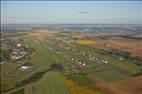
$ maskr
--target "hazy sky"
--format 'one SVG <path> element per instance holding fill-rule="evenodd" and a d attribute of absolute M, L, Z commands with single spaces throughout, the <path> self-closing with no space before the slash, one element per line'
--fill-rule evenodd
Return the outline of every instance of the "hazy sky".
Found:
<path fill-rule="evenodd" d="M 24 23 L 47 24 L 57 24 L 62 23 L 60 24 L 69 23 L 121 23 L 126 24 L 124 23 L 136 24 L 140 24 L 142 21 L 142 1 L 81 1 L 83 2 L 79 1 L 2 1 L 1 4 L 1 23 Z"/>

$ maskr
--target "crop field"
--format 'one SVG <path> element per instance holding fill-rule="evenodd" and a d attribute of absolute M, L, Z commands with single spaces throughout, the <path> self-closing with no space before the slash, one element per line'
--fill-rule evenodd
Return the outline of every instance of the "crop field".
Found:
<path fill-rule="evenodd" d="M 25 87 L 25 94 L 69 94 L 69 92 L 65 82 L 64 81 L 64 80 L 61 74 L 57 72 L 47 72 L 39 81 L 35 83 L 35 85 L 30 86 L 30 85 Z"/>
<path fill-rule="evenodd" d="M 96 41 L 88 40 L 77 40 L 78 43 L 83 44 L 96 44 Z"/>
<path fill-rule="evenodd" d="M 89 75 L 93 75 L 102 79 L 103 81 L 107 82 L 111 82 L 116 80 L 120 80 L 128 78 L 129 76 L 122 74 L 119 72 L 112 70 L 107 70 L 109 71 L 105 71 L 97 72 Z"/>
<path fill-rule="evenodd" d="M 65 76 L 65 81 L 69 89 L 71 94 L 95 94 L 93 93 L 97 94 L 101 94 L 101 91 L 97 90 L 98 89 L 94 90 L 91 86 L 91 89 L 90 86 L 86 85 L 78 84 L 78 82 L 73 81 L 73 80 L 68 78 L 68 77 Z M 80 80 L 81 80 L 81 79 L 80 78 Z"/>
<path fill-rule="evenodd" d="M 89 45 L 88 43 L 89 46 L 94 47 L 100 49 L 107 50 L 105 51 L 109 51 L 112 49 L 110 48 L 115 48 L 120 49 L 124 51 L 126 51 L 130 53 L 132 57 L 137 57 L 141 59 L 142 57 L 141 58 L 142 54 L 141 53 L 142 49 L 142 45 L 141 41 L 137 41 L 129 40 L 129 41 L 125 39 L 125 40 L 120 38 L 118 39 L 107 39 L 102 41 L 102 40 L 97 42 L 96 44 L 91 44 Z"/>
<path fill-rule="evenodd" d="M 126 93 L 130 94 L 128 93 L 141 94 L 141 91 L 142 85 L 140 85 L 142 82 L 142 76 L 136 76 L 138 77 L 133 77 L 126 80 L 115 81 L 109 84 L 113 87 L 114 85 L 118 90 L 119 91 L 123 90 L 121 91 L 124 92 L 126 91 Z M 135 83 L 132 83 L 133 82 Z"/>
<path fill-rule="evenodd" d="M 99 41 L 85 39 L 81 39 L 75 40 L 71 37 L 68 37 L 70 33 L 63 34 L 58 32 L 52 32 L 43 30 L 41 31 L 35 31 L 31 32 L 26 35 L 19 37 L 20 38 L 15 40 L 18 41 L 23 40 L 24 44 L 27 44 L 29 48 L 31 48 L 32 52 L 31 54 L 19 60 L 11 60 L 6 63 L 0 65 L 2 70 L 1 75 L 2 82 L 1 80 L 2 87 L 3 85 L 2 91 L 4 91 L 8 94 L 20 94 L 19 91 L 22 94 L 88 94 L 104 94 L 105 90 L 99 88 L 102 88 L 98 86 L 102 83 L 105 84 L 110 84 L 117 81 L 122 80 L 126 80 L 132 77 L 141 73 L 141 66 L 137 65 L 139 61 L 135 59 L 131 58 L 125 58 L 121 61 L 122 56 L 116 55 L 111 54 L 104 50 L 93 47 L 87 45 L 96 45 Z M 22 71 L 18 70 L 21 65 L 26 62 L 31 63 L 31 66 L 26 70 Z M 29 81 L 28 79 L 36 79 L 37 79 Z M 95 79 L 99 83 L 94 82 Z M 58 64 L 61 67 L 57 68 Z M 69 76 L 64 76 L 65 73 Z M 39 76 L 36 78 L 36 75 L 41 75 Z"/>
<path fill-rule="evenodd" d="M 58 72 L 54 72 L 50 71 L 52 72 L 48 72 L 42 77 L 41 78 L 41 79 L 31 84 L 25 86 L 21 88 L 19 88 L 15 90 L 14 89 L 12 93 L 10 92 L 5 94 L 69 94 L 69 91 L 67 87 L 65 81 L 64 83 L 64 79 L 62 75 L 63 74 L 61 74 Z"/>
<path fill-rule="evenodd" d="M 141 84 L 142 78 L 141 76 L 134 77 L 127 79 L 121 80 L 117 80 L 110 83 L 106 83 L 99 80 L 95 78 L 92 78 L 92 76 L 88 78 L 92 81 L 92 82 L 94 85 L 94 87 L 97 87 L 101 89 L 101 91 L 102 91 L 109 94 L 132 94 L 130 93 L 135 94 L 141 94 L 141 86 L 142 88 Z"/>
<path fill-rule="evenodd" d="M 110 0 L 103 2 L 103 0 L 99 1 L 99 0 L 81 0 L 73 1 L 69 0 L 69 2 L 63 1 L 59 2 L 55 0 L 46 0 L 48 1 L 40 0 L 37 2 L 33 0 L 29 2 L 26 0 L 23 2 L 19 2 L 19 0 L 2 0 L 1 5 L 1 10 L 2 18 L 1 16 L 0 49 L 0 94 L 142 94 L 142 22 L 142 14 L 140 10 L 142 7 L 142 0 L 136 0 L 132 2 L 126 1 L 115 2 Z"/>

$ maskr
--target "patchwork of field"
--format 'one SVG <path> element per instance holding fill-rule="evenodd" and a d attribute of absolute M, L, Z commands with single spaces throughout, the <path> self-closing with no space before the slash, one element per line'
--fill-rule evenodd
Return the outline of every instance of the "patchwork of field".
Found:
<path fill-rule="evenodd" d="M 87 44 L 83 43 L 86 45 L 90 45 L 88 46 L 94 47 L 98 49 L 102 49 L 108 51 L 109 51 L 113 48 L 119 49 L 130 53 L 132 57 L 137 57 L 141 59 L 142 59 L 142 52 L 141 54 L 142 50 L 142 42 L 140 41 L 130 41 L 132 40 L 127 41 L 122 39 L 108 39 L 104 40 L 98 41 L 94 44 L 89 43 L 91 44 Z M 82 44 L 81 42 L 80 44 Z"/>
<path fill-rule="evenodd" d="M 65 81 L 70 91 L 70 94 L 103 94 L 98 90 L 94 90 L 94 88 L 90 88 L 90 86 L 79 84 L 71 79 L 70 79 L 65 76 Z M 81 79 L 80 78 L 80 80 L 81 80 Z"/>
<path fill-rule="evenodd" d="M 69 94 L 69 92 L 65 82 L 64 81 L 64 80 L 61 74 L 57 72 L 47 72 L 40 80 L 35 83 L 35 85 L 30 86 L 30 85 L 25 87 L 25 93 L 23 94 Z"/>
<path fill-rule="evenodd" d="M 56 72 L 50 71 L 52 72 L 48 72 L 41 77 L 42 78 L 37 81 L 31 84 L 24 86 L 20 88 L 18 88 L 7 93 L 5 94 L 70 94 L 66 84 L 64 81 L 64 79 L 61 73 L 57 72 Z"/>
<path fill-rule="evenodd" d="M 107 70 L 109 71 L 104 71 L 93 73 L 88 74 L 94 76 L 97 78 L 102 78 L 102 80 L 106 82 L 110 82 L 114 81 L 128 78 L 128 76 L 121 73 L 117 71 L 113 70 Z"/>
<path fill-rule="evenodd" d="M 118 90 L 120 91 L 122 91 L 120 90 L 125 91 L 129 93 L 137 94 L 141 94 L 142 90 L 142 84 L 141 86 L 142 80 L 142 76 L 136 76 L 138 77 L 133 77 L 126 80 L 122 80 L 110 83 L 111 86 L 113 87 L 114 86 L 120 89 Z"/>
<path fill-rule="evenodd" d="M 91 81 L 93 82 L 94 86 L 94 87 L 98 87 L 99 88 L 104 92 L 106 93 L 104 94 L 141 94 L 142 90 L 142 84 L 141 86 L 142 80 L 142 76 L 133 77 L 126 80 L 120 80 L 109 83 L 104 83 L 104 82 L 92 77 L 93 76 L 88 76 Z"/>
<path fill-rule="evenodd" d="M 46 36 L 55 36 L 58 32 L 53 31 L 55 32 L 51 32 L 45 29 L 41 29 L 43 30 L 33 30 L 35 31 L 29 33 L 28 32 L 29 36 L 36 37 L 41 37 L 39 38 Z"/>
<path fill-rule="evenodd" d="M 10 61 L 10 63 L 5 63 L 1 65 L 2 70 L 1 75 L 2 73 L 2 78 L 3 91 L 7 91 L 8 89 L 9 94 L 20 94 L 15 92 L 21 92 L 21 94 L 87 94 L 112 94 L 110 93 L 106 93 L 111 91 L 108 87 L 112 88 L 113 86 L 114 85 L 107 87 L 107 85 L 112 83 L 112 84 L 120 80 L 120 84 L 124 82 L 122 81 L 121 83 L 121 79 L 122 80 L 126 81 L 135 76 L 136 75 L 140 75 L 141 71 L 141 66 L 140 66 L 135 63 L 140 62 L 134 59 L 130 58 L 128 58 L 123 60 L 119 60 L 120 56 L 108 54 L 105 50 L 100 50 L 104 48 L 99 47 L 89 47 L 93 45 L 94 46 L 99 44 L 103 44 L 98 41 L 90 40 L 86 39 L 74 41 L 71 37 L 66 37 L 71 33 L 63 34 L 55 32 L 51 32 L 43 30 L 43 31 L 30 32 L 27 36 L 24 36 L 20 38 L 24 40 L 24 43 L 28 45 L 29 47 L 33 49 L 33 50 L 32 54 L 20 60 L 14 61 Z M 22 81 L 29 78 L 29 77 L 46 70 L 48 70 L 48 72 L 46 71 L 40 78 L 35 81 L 32 82 L 30 81 L 23 84 Z M 32 62 L 33 65 L 28 69 L 24 71 L 19 71 L 18 69 L 21 64 L 24 64 L 21 62 Z M 52 69 L 52 64 L 59 64 L 63 67 L 62 71 Z M 115 94 L 126 94 L 123 92 L 127 92 L 128 91 L 124 89 L 124 90 L 117 93 Z M 69 77 L 63 76 L 64 74 L 68 74 Z M 125 43 L 120 47 L 125 47 Z M 111 42 L 114 44 L 115 46 L 115 42 Z M 16 89 L 19 88 L 21 89 Z"/>

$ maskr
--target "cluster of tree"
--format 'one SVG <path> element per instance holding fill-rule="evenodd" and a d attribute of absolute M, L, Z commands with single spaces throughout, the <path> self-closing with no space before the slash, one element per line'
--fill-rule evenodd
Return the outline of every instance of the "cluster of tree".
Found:
<path fill-rule="evenodd" d="M 121 51 L 123 50 L 112 48 L 114 49 L 110 49 L 112 50 L 108 52 L 111 54 L 112 54 L 124 57 L 125 58 L 129 58 L 130 57 L 130 53 L 129 52 Z"/>
<path fill-rule="evenodd" d="M 16 87 L 17 87 L 27 84 L 31 82 L 37 81 L 39 79 L 48 71 L 50 70 L 44 70 L 46 71 L 39 72 L 34 74 L 28 78 L 23 80 L 16 83 Z"/>
<path fill-rule="evenodd" d="M 63 70 L 64 69 L 62 65 L 58 63 L 55 63 L 51 64 L 51 69 L 54 70 Z"/>

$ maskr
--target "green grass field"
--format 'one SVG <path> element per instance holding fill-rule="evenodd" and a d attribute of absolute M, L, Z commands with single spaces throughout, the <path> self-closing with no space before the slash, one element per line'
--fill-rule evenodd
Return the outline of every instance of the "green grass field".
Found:
<path fill-rule="evenodd" d="M 70 94 L 67 86 L 64 80 L 64 78 L 61 73 L 52 71 L 46 73 L 37 81 L 32 83 L 18 88 L 6 93 L 2 93 L 5 94 Z"/>
<path fill-rule="evenodd" d="M 30 85 L 25 87 L 25 94 L 69 94 L 68 88 L 67 87 L 61 74 L 57 72 L 47 72 L 40 80 L 33 85 L 31 87 Z"/>
<path fill-rule="evenodd" d="M 97 78 L 102 80 L 106 82 L 112 82 L 113 81 L 125 79 L 129 77 L 129 76 L 123 74 L 119 72 L 112 70 L 107 70 L 109 71 L 104 71 L 93 73 L 93 76 L 96 76 Z"/>

